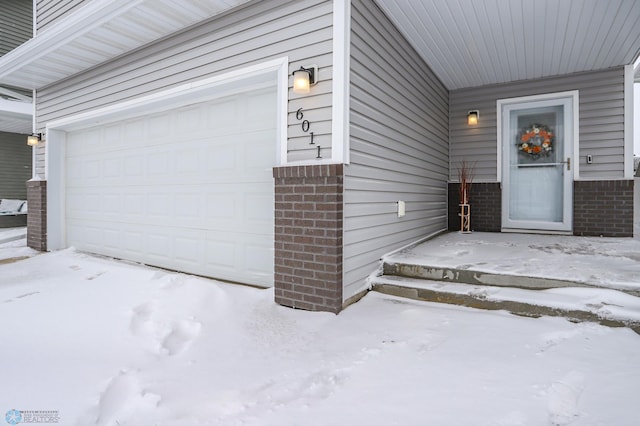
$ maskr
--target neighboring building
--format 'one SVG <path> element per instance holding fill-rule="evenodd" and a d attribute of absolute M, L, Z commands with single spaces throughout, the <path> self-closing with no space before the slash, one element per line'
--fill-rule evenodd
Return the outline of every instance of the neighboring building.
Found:
<path fill-rule="evenodd" d="M 496 1 L 311 0 L 213 1 L 169 0 L 37 1 L 36 37 L 0 60 L 0 84 L 36 90 L 36 129 L 46 140 L 36 148 L 35 180 L 29 183 L 29 245 L 45 250 L 68 247 L 212 277 L 275 288 L 276 302 L 297 308 L 337 312 L 367 291 L 366 278 L 384 254 L 459 225 L 457 168 L 464 161 L 475 166 L 471 200 L 472 228 L 477 231 L 538 232 L 583 235 L 631 236 L 633 231 L 633 64 L 640 50 L 640 3 L 634 0 L 595 0 L 588 9 L 579 2 L 512 0 L 504 8 Z M 318 66 L 317 84 L 304 94 L 293 92 L 293 71 Z M 469 111 L 478 111 L 478 124 L 468 125 Z"/>
<path fill-rule="evenodd" d="M 0 58 L 30 39 L 33 34 L 33 0 L 3 0 L 0 6 Z M 5 85 L 0 79 L 0 132 L 27 134 L 32 132 L 32 121 L 33 109 L 31 95 L 31 91 Z M 4 196 L 0 192 L 0 197 Z"/>
<path fill-rule="evenodd" d="M 32 177 L 32 149 L 25 144 L 27 134 L 32 132 L 33 110 L 31 91 L 5 86 L 0 81 L 0 199 L 13 199 L 26 200 L 27 193 L 26 186 L 26 181 Z M 31 38 L 33 33 L 33 0 L 4 0 L 0 5 L 0 58 Z M 26 215 L 10 215 L 0 214 L 0 227 L 26 226 Z"/>
<path fill-rule="evenodd" d="M 0 199 L 19 199 L 26 200 L 27 192 L 26 187 L 26 183 L 32 176 L 32 149 L 25 144 L 26 136 L 22 134 L 11 133 L 0 131 Z"/>

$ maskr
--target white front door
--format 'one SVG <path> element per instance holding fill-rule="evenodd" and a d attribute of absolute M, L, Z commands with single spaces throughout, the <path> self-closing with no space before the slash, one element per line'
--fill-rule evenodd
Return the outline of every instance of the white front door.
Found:
<path fill-rule="evenodd" d="M 573 181 L 572 164 L 574 141 L 574 104 L 577 94 L 571 93 L 554 97 L 548 96 L 499 101 L 502 127 L 502 228 L 506 230 L 570 232 L 572 228 Z"/>

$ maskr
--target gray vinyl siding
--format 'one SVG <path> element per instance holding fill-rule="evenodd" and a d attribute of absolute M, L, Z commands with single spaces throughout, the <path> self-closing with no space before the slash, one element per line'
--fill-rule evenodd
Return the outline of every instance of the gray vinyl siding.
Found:
<path fill-rule="evenodd" d="M 42 130 L 48 121 L 111 105 L 187 83 L 284 56 L 289 56 L 289 74 L 302 65 L 315 64 L 319 66 L 320 81 L 309 96 L 296 96 L 290 89 L 288 110 L 289 136 L 289 162 L 315 157 L 315 152 L 301 150 L 308 148 L 309 140 L 300 129 L 300 123 L 295 117 L 296 110 L 301 107 L 305 109 L 305 118 L 311 121 L 317 144 L 331 147 L 332 40 L 333 6 L 331 0 L 266 0 L 252 2 L 99 66 L 38 91 L 37 113 L 37 127 Z M 324 149 L 322 157 L 331 158 L 331 149 Z M 38 168 L 41 163 L 38 157 Z"/>
<path fill-rule="evenodd" d="M 17 199 L 26 200 L 26 182 L 31 179 L 32 167 L 32 149 L 26 143 L 26 135 L 4 132 L 0 132 L 0 199 Z"/>
<path fill-rule="evenodd" d="M 89 1 L 90 0 L 38 0 L 36 4 L 36 11 L 37 9 L 36 19 L 37 33 L 43 30 L 49 25 L 70 13 Z"/>
<path fill-rule="evenodd" d="M 463 160 L 475 162 L 475 180 L 479 182 L 497 182 L 497 121 L 496 101 L 500 99 L 575 90 L 579 90 L 579 159 L 581 179 L 619 179 L 624 177 L 624 68 L 615 68 L 602 71 L 572 74 L 565 76 L 450 91 L 450 106 L 451 181 L 457 181 L 457 167 Z M 466 122 L 467 111 L 476 109 L 481 112 L 478 126 L 468 126 Z M 593 164 L 587 166 L 585 157 L 589 154 L 593 155 Z"/>
<path fill-rule="evenodd" d="M 33 4 L 32 0 L 3 0 L 0 4 L 0 57 L 17 47 L 31 38 L 33 33 L 33 14 L 32 10 Z"/>
<path fill-rule="evenodd" d="M 344 221 L 344 300 L 364 289 L 366 277 L 377 267 L 379 260 L 385 253 L 447 228 L 448 134 L 448 91 L 425 64 L 372 0 L 353 0 L 351 12 L 350 111 L 350 164 L 345 168 Z M 397 200 L 406 201 L 406 217 L 397 218 Z"/>

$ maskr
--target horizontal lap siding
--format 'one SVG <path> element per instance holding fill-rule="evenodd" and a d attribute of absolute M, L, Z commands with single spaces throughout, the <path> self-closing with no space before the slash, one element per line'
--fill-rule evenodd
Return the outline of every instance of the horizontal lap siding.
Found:
<path fill-rule="evenodd" d="M 580 145 L 579 149 L 580 179 L 621 179 L 624 174 L 624 68 L 617 68 L 602 71 L 574 74 L 566 76 L 451 91 L 450 107 L 451 181 L 457 181 L 457 168 L 463 160 L 475 163 L 475 181 L 497 182 L 497 120 L 496 101 L 501 99 L 575 90 L 579 90 L 579 131 Z M 476 109 L 481 111 L 478 126 L 468 126 L 466 120 L 467 111 Z M 594 161 L 590 166 L 585 163 L 587 154 L 593 155 Z"/>
<path fill-rule="evenodd" d="M 26 182 L 31 178 L 32 168 L 32 149 L 25 144 L 26 139 L 26 135 L 4 132 L 0 132 L 0 199 L 19 199 L 26 200 L 27 193 L 26 186 Z"/>
<path fill-rule="evenodd" d="M 376 268 L 381 255 L 447 227 L 448 127 L 448 93 L 446 89 L 376 5 L 370 0 L 353 0 L 351 13 L 350 136 L 350 164 L 345 168 L 344 247 L 344 300 L 363 290 L 365 279 Z M 397 217 L 397 200 L 406 201 L 407 215 L 401 219 Z"/>
<path fill-rule="evenodd" d="M 288 55 L 290 62 L 290 71 L 313 62 L 319 66 L 320 82 L 315 86 L 311 96 L 299 97 L 290 91 L 289 116 L 290 159 L 315 158 L 315 154 L 305 151 L 299 152 L 294 150 L 308 146 L 308 140 L 300 130 L 300 122 L 295 119 L 295 111 L 302 106 L 305 110 L 305 118 L 311 120 L 316 139 L 324 146 L 331 146 L 332 28 L 332 2 L 327 0 L 309 0 L 299 1 L 270 0 L 251 3 L 116 59 L 86 72 L 38 91 L 37 119 L 38 128 L 42 129 L 48 121 L 103 107 L 156 92 L 185 83 L 198 80 Z M 330 157 L 330 150 L 324 150 L 323 157 Z"/>
<path fill-rule="evenodd" d="M 37 30 L 38 32 L 43 30 L 52 23 L 70 13 L 89 1 L 90 0 L 38 0 L 36 4 L 37 14 L 36 20 L 37 22 Z"/>
<path fill-rule="evenodd" d="M 33 22 L 32 0 L 3 0 L 0 4 L 0 57 L 17 47 L 31 38 L 33 33 Z"/>

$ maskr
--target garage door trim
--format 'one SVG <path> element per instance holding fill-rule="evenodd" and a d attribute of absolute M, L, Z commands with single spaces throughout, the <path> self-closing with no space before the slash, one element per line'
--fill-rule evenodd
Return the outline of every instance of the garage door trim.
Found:
<path fill-rule="evenodd" d="M 286 119 L 288 91 L 288 57 L 281 58 L 172 88 L 159 92 L 50 122 L 46 125 L 46 154 L 47 206 L 47 245 L 49 250 L 66 249 L 65 184 L 65 153 L 66 132 L 118 121 L 125 117 L 129 118 L 177 108 L 189 104 L 203 102 L 264 87 L 276 85 L 278 110 L 276 127 L 277 147 L 277 165 L 285 164 L 286 160 Z"/>

